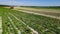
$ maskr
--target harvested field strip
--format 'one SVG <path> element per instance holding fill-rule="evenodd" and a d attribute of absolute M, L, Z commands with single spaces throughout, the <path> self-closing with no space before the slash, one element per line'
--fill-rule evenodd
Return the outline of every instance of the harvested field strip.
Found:
<path fill-rule="evenodd" d="M 54 14 L 57 16 L 52 15 L 48 15 L 49 13 L 46 14 L 42 13 L 37 13 L 29 11 L 17 10 L 20 11 L 27 13 L 38 15 L 44 16 L 57 19 L 60 19 L 60 15 L 59 17 L 60 12 L 59 14 Z"/>
<path fill-rule="evenodd" d="M 44 7 L 42 10 L 41 9 L 39 10 L 40 9 L 26 8 L 26 7 L 15 7 L 14 9 L 19 11 L 26 12 L 26 13 L 32 13 L 37 15 L 42 15 L 42 16 L 51 17 L 52 18 L 60 19 L 60 10 L 58 9 L 58 10 L 54 10 L 54 9 L 50 10 L 46 8 L 46 10 L 43 10 L 43 9 L 45 9 Z M 50 9 L 51 9 L 51 8 Z M 56 8 L 55 8 L 56 9 Z"/>

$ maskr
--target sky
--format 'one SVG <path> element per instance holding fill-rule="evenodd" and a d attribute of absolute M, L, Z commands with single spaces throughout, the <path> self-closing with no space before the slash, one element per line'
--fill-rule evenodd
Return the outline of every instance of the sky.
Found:
<path fill-rule="evenodd" d="M 0 4 L 7 5 L 11 5 L 24 6 L 60 6 L 60 0 L 0 0 Z"/>

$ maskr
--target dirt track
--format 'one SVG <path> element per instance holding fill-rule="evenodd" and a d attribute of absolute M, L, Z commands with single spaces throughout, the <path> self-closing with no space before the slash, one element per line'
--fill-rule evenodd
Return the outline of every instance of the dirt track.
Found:
<path fill-rule="evenodd" d="M 0 34 L 2 34 L 2 18 L 0 16 Z"/>

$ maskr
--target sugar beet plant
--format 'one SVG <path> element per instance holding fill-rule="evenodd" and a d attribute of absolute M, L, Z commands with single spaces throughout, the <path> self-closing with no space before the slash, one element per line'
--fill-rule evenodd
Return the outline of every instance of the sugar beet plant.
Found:
<path fill-rule="evenodd" d="M 19 33 L 24 34 L 31 34 L 32 32 L 29 28 L 25 27 L 27 26 L 25 25 L 19 21 L 17 20 L 12 16 L 8 14 L 8 11 L 4 12 L 3 16 L 4 14 L 3 19 L 3 34 L 21 34 Z"/>
<path fill-rule="evenodd" d="M 34 34 L 35 32 L 34 31 L 38 32 L 38 34 L 60 34 L 60 20 L 56 19 L 43 16 L 31 14 L 25 13 L 21 11 L 18 11 L 4 8 L 2 11 L 3 11 L 2 17 L 3 19 L 2 18 L 3 24 L 2 22 L 3 28 L 3 34 Z M 0 9 L 2 9 L 1 7 Z"/>
<path fill-rule="evenodd" d="M 8 12 L 10 13 L 14 15 L 16 15 L 14 16 L 21 20 L 34 29 L 40 33 L 38 34 L 42 33 L 40 34 L 59 34 L 60 28 L 59 30 L 60 25 L 58 25 L 60 22 L 60 20 L 47 17 L 37 15 L 29 14 L 18 11 L 19 12 L 16 11 L 12 12 Z"/>

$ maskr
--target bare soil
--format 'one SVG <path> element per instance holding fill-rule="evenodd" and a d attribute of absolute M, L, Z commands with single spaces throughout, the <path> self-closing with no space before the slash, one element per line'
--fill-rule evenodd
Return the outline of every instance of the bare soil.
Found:
<path fill-rule="evenodd" d="M 0 34 L 2 34 L 2 17 L 0 17 Z"/>

